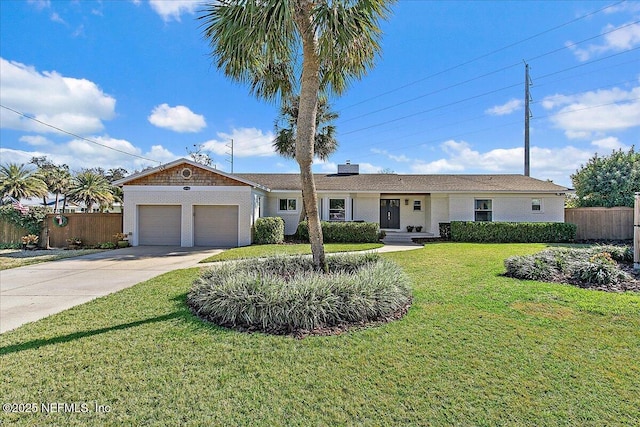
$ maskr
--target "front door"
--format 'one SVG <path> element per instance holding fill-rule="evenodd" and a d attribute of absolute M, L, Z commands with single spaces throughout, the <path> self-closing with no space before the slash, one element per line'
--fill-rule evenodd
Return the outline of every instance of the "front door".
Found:
<path fill-rule="evenodd" d="M 400 229 L 400 199 L 380 199 L 380 229 Z"/>

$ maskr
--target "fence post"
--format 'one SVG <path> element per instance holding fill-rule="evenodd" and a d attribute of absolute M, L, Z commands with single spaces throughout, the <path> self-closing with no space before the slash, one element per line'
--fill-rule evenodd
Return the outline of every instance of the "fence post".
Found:
<path fill-rule="evenodd" d="M 635 272 L 640 270 L 640 192 L 635 192 L 634 211 L 634 268 Z"/>

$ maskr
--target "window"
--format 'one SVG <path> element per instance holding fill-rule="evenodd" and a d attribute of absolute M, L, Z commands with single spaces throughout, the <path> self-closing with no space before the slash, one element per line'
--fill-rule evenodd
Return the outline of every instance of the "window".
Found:
<path fill-rule="evenodd" d="M 414 200 L 413 206 L 413 210 L 416 211 L 421 211 L 422 209 L 422 207 L 421 200 Z"/>
<path fill-rule="evenodd" d="M 346 218 L 345 213 L 345 199 L 329 199 L 329 221 L 345 221 Z"/>
<path fill-rule="evenodd" d="M 531 204 L 532 202 L 531 207 L 533 212 L 541 212 L 542 210 L 542 203 L 541 199 L 532 199 Z"/>
<path fill-rule="evenodd" d="M 282 211 L 296 211 L 297 209 L 297 199 L 279 199 L 279 210 Z"/>
<path fill-rule="evenodd" d="M 475 221 L 492 221 L 492 200 L 488 199 L 475 199 Z"/>

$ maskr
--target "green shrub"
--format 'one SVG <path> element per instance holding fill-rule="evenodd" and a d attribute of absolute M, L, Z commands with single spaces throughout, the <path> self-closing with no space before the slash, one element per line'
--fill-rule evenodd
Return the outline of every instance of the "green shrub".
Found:
<path fill-rule="evenodd" d="M 322 221 L 321 223 L 323 234 L 323 239 L 325 243 L 377 243 L 380 239 L 380 235 L 379 224 L 368 222 L 332 222 Z M 308 223 L 305 220 L 299 223 L 297 230 L 297 236 L 302 240 L 309 241 Z"/>
<path fill-rule="evenodd" d="M 265 217 L 261 218 L 258 218 L 255 223 L 255 227 L 254 242 L 257 244 L 278 244 L 284 242 L 284 233 L 285 227 L 284 220 L 279 217 Z"/>
<path fill-rule="evenodd" d="M 537 280 L 553 282 L 565 282 L 570 283 L 606 285 L 617 284 L 633 278 L 618 266 L 618 262 L 629 262 L 627 257 L 630 247 L 610 246 L 596 246 L 589 248 L 554 248 L 542 251 L 536 254 L 527 256 L 514 256 L 505 260 L 506 275 L 512 277 L 525 280 Z"/>
<path fill-rule="evenodd" d="M 439 234 L 442 239 L 447 240 L 451 240 L 451 223 L 439 223 Z"/>
<path fill-rule="evenodd" d="M 328 257 L 329 273 L 315 272 L 310 257 L 277 257 L 233 263 L 210 269 L 202 274 L 195 282 L 187 296 L 187 303 L 198 316 L 221 326 L 279 334 L 314 330 L 342 325 L 388 319 L 406 307 L 411 302 L 411 292 L 407 277 L 397 265 L 374 254 L 360 255 L 337 255 Z"/>
<path fill-rule="evenodd" d="M 514 222 L 479 222 L 453 221 L 451 224 L 451 240 L 461 242 L 498 243 L 540 243 L 563 242 L 574 241 L 577 228 L 575 224 L 566 223 L 544 222 L 535 223 L 529 222 L 516 223 Z"/>
<path fill-rule="evenodd" d="M 46 218 L 47 208 L 42 206 L 30 206 L 27 212 L 23 214 L 10 204 L 0 206 L 0 219 L 4 220 L 20 228 L 26 229 L 28 234 L 40 235 L 44 219 Z"/>
<path fill-rule="evenodd" d="M 97 245 L 99 249 L 115 249 L 116 247 L 116 243 L 112 242 L 102 242 Z"/>

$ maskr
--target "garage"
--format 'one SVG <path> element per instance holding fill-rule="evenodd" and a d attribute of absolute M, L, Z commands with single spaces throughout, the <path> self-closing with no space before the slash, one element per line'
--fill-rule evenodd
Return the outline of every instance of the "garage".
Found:
<path fill-rule="evenodd" d="M 238 247 L 238 206 L 206 205 L 194 206 L 194 246 L 220 247 Z"/>
<path fill-rule="evenodd" d="M 138 205 L 138 215 L 139 245 L 150 245 L 181 246 L 181 206 L 177 205 Z"/>

